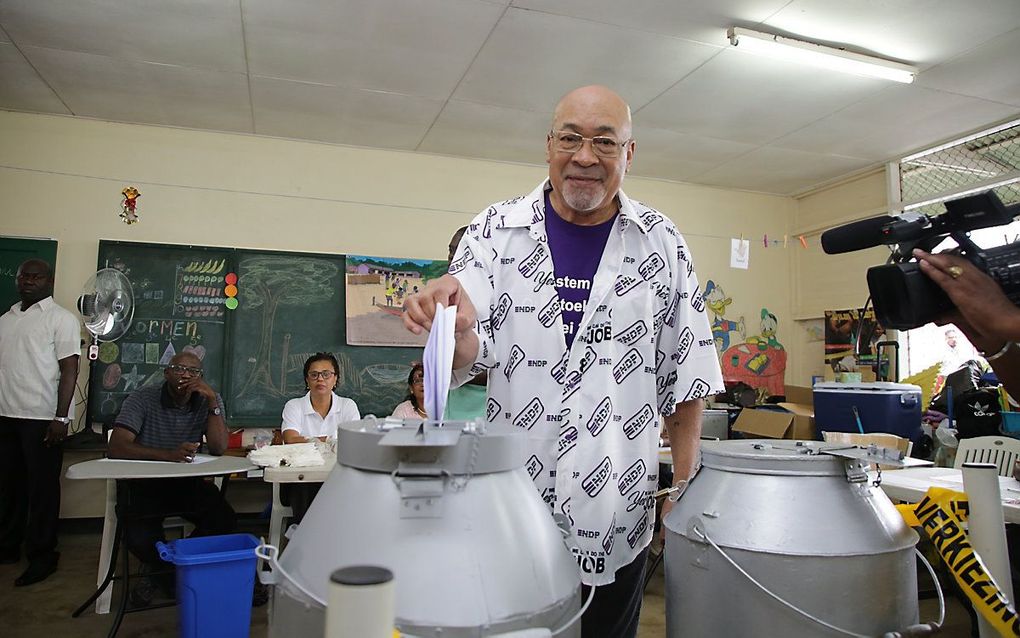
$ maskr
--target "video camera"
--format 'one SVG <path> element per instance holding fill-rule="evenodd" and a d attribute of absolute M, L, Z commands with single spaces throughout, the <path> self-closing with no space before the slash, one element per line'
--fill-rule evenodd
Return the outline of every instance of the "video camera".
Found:
<path fill-rule="evenodd" d="M 869 268 L 867 279 L 878 322 L 885 328 L 905 330 L 923 326 L 952 310 L 956 307 L 943 290 L 921 271 L 918 263 L 912 259 L 912 251 L 917 247 L 929 253 L 949 236 L 960 246 L 953 251 L 993 278 L 1013 303 L 1020 306 L 1020 241 L 989 249 L 981 249 L 968 236 L 969 231 L 1009 224 L 1020 211 L 1020 204 L 1004 205 L 994 192 L 990 191 L 945 202 L 946 212 L 935 217 L 913 212 L 906 212 L 897 216 L 882 216 L 858 221 L 826 231 L 820 236 L 823 249 L 828 255 L 850 252 L 884 244 L 895 246 L 887 264 Z"/>

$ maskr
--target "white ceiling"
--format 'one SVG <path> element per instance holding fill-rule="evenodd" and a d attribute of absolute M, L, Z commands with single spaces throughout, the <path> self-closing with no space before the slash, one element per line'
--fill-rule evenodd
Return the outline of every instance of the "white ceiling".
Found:
<path fill-rule="evenodd" d="M 544 138 L 556 100 L 569 89 L 592 82 L 617 89 L 632 105 L 638 146 L 632 174 L 746 190 L 792 194 L 1020 113 L 1020 0 L 474 0 L 0 0 L 0 108 L 246 133 L 537 164 L 544 163 Z M 755 27 L 868 52 L 916 65 L 922 70 L 913 86 L 839 75 L 739 53 L 726 45 L 725 30 L 729 26 Z"/>

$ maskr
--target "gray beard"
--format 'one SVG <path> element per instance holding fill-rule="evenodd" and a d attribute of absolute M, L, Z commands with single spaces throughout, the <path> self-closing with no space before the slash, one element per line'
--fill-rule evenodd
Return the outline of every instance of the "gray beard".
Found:
<path fill-rule="evenodd" d="M 591 193 L 587 192 L 576 192 L 571 188 L 564 188 L 562 195 L 564 202 L 574 211 L 580 213 L 588 213 L 594 211 L 602 202 L 605 196 L 605 189 L 601 188 L 596 192 Z"/>

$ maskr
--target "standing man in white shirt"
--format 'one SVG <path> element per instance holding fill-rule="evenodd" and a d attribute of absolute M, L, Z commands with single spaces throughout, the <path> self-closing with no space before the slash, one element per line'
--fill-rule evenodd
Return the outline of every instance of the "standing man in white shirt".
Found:
<path fill-rule="evenodd" d="M 81 345 L 79 321 L 75 315 L 56 304 L 52 298 L 53 270 L 44 260 L 32 259 L 21 264 L 16 275 L 16 286 L 21 300 L 0 318 L 0 564 L 13 564 L 19 562 L 22 543 L 29 563 L 27 568 L 15 581 L 15 587 L 41 582 L 56 570 L 59 554 L 56 550 L 60 499 L 60 477 L 64 440 L 73 415 L 71 411 Z"/>
<path fill-rule="evenodd" d="M 722 378 L 701 292 L 686 243 L 667 216 L 627 197 L 619 188 L 635 154 L 629 106 L 607 87 L 591 86 L 573 90 L 558 103 L 545 147 L 550 177 L 530 194 L 492 205 L 472 222 L 461 241 L 449 273 L 406 302 L 404 323 L 414 334 L 430 328 L 436 304 L 457 305 L 454 375 L 458 383 L 485 370 L 489 371 L 487 420 L 511 423 L 527 431 L 530 459 L 525 463 L 538 491 L 554 511 L 569 517 L 585 590 L 595 586 L 595 598 L 582 619 L 583 638 L 624 638 L 636 636 L 646 558 L 654 521 L 659 415 L 663 416 L 672 446 L 676 482 L 684 482 L 695 469 L 704 397 L 723 391 Z"/>

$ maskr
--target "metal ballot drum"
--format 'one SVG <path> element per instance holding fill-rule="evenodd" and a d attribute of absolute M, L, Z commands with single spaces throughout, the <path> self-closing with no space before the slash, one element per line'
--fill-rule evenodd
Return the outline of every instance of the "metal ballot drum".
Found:
<path fill-rule="evenodd" d="M 524 432 L 509 426 L 457 421 L 441 427 L 408 421 L 403 425 L 369 419 L 341 425 L 337 440 L 337 463 L 290 540 L 267 580 L 274 583 L 270 621 L 270 636 L 322 636 L 330 574 L 338 568 L 353 565 L 376 565 L 392 571 L 396 586 L 396 627 L 404 636 L 453 638 L 510 635 L 547 636 L 567 623 L 580 609 L 579 570 L 562 533 L 523 467 L 526 459 Z M 579 621 L 560 636 L 579 636 Z"/>
<path fill-rule="evenodd" d="M 668 637 L 753 636 L 811 637 L 844 635 L 830 627 L 870 636 L 903 629 L 918 622 L 916 567 L 914 549 L 918 535 L 908 527 L 885 494 L 867 477 L 867 461 L 836 456 L 838 445 L 809 441 L 767 440 L 702 441 L 703 466 L 665 520 L 667 534 L 665 550 L 667 629 Z"/>

